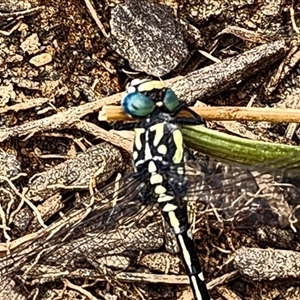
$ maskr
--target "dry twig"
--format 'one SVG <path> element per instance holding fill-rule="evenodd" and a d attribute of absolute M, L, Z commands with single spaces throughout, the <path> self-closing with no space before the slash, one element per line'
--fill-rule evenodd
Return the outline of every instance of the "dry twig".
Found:
<path fill-rule="evenodd" d="M 283 122 L 287 122 L 300 123 L 300 110 L 292 109 L 265 108 L 247 107 L 189 107 L 194 111 L 202 116 L 205 120 L 224 121 L 265 121 L 277 123 Z M 102 120 L 111 121 L 122 120 L 127 121 L 132 119 L 123 112 L 120 106 L 105 106 L 102 112 L 99 116 L 99 120 L 104 121 Z M 178 116 L 188 116 L 189 114 L 183 111 Z"/>

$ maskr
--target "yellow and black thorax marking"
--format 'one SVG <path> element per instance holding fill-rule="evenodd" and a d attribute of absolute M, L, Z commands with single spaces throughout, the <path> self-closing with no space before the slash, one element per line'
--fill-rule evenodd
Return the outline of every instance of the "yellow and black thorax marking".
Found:
<path fill-rule="evenodd" d="M 186 189 L 185 163 L 186 159 L 182 134 L 178 126 L 172 123 L 172 117 L 168 114 L 162 113 L 158 113 L 142 120 L 137 125 L 135 129 L 135 138 L 133 148 L 133 161 L 136 173 L 141 174 L 144 180 L 148 181 L 148 194 L 152 194 L 152 199 L 153 197 L 159 202 L 165 202 L 171 198 L 166 196 L 172 196 L 172 199 L 179 196 L 184 197 Z"/>

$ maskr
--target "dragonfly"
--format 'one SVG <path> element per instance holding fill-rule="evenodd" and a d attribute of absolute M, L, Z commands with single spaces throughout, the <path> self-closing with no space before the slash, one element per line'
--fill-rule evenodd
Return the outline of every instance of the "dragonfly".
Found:
<path fill-rule="evenodd" d="M 211 299 L 206 286 L 202 269 L 193 240 L 188 208 L 188 201 L 195 195 L 203 193 L 203 174 L 205 167 L 196 162 L 188 148 L 184 144 L 179 125 L 197 125 L 204 124 L 204 120 L 185 105 L 185 101 L 180 101 L 172 90 L 164 87 L 162 81 L 141 80 L 137 79 L 132 81 L 127 90 L 127 94 L 123 99 L 121 103 L 124 112 L 133 117 L 144 118 L 135 127 L 135 138 L 133 146 L 133 162 L 136 173 L 147 173 L 145 181 L 148 182 L 144 199 L 154 198 L 143 203 L 157 203 L 163 216 L 175 234 L 195 300 L 207 300 Z M 247 209 L 241 208 L 232 216 L 235 223 L 240 222 L 239 226 L 251 222 L 252 226 L 264 223 L 276 223 L 277 219 L 265 201 L 258 198 L 250 200 L 251 204 L 246 205 Z M 216 200 L 202 198 L 202 202 L 215 204 L 224 208 L 226 200 L 222 194 L 221 206 Z M 241 184 L 246 184 L 248 192 L 250 188 L 249 173 L 239 173 L 239 178 L 244 177 Z M 186 109 L 190 114 L 192 118 L 179 118 L 178 113 Z M 211 175 L 215 183 L 224 182 L 224 178 L 220 178 L 220 174 Z M 230 211 L 223 210 L 223 215 L 230 219 Z M 214 197 L 217 197 L 217 190 L 215 186 Z M 233 169 L 230 177 L 235 176 Z M 265 212 L 260 216 L 261 209 Z M 230 203 L 235 202 L 231 198 Z"/>
<path fill-rule="evenodd" d="M 184 144 L 180 128 L 183 124 L 203 124 L 202 118 L 191 111 L 191 118 L 180 118 L 177 114 L 182 110 L 190 111 L 183 102 L 179 100 L 173 91 L 165 87 L 161 81 L 134 80 L 128 88 L 122 103 L 123 110 L 128 114 L 139 118 L 138 122 L 129 125 L 134 127 L 135 133 L 132 155 L 134 171 L 117 181 L 110 183 L 69 211 L 63 217 L 48 228 L 40 231 L 34 240 L 27 241 L 22 249 L 0 258 L 0 275 L 13 278 L 39 278 L 35 283 L 41 285 L 44 277 L 38 275 L 50 270 L 49 266 L 59 265 L 61 269 L 70 273 L 72 268 L 71 262 L 79 266 L 86 262 L 98 270 L 109 263 L 98 262 L 94 256 L 104 257 L 114 256 L 119 260 L 117 251 L 131 253 L 153 247 L 153 242 L 149 241 L 149 236 L 157 242 L 156 248 L 162 247 L 162 235 L 159 228 L 151 225 L 151 221 L 160 213 L 175 235 L 195 299 L 209 300 L 210 296 L 204 280 L 204 276 L 193 239 L 190 214 L 193 212 L 189 204 L 194 202 L 200 210 L 207 211 L 209 221 L 219 221 L 242 228 L 246 228 L 270 224 L 274 226 L 286 226 L 290 223 L 297 227 L 297 207 L 299 203 L 298 190 L 292 185 L 276 185 L 274 179 L 283 176 L 281 172 L 272 176 L 264 173 L 256 174 L 247 169 L 222 164 L 206 159 L 200 159 L 189 149 Z M 272 182 L 271 190 L 263 194 L 266 184 Z M 115 272 L 108 271 L 105 276 L 113 279 Z M 263 170 L 268 168 L 270 161 L 259 167 Z M 285 194 L 294 192 L 292 199 L 287 199 Z"/>
<path fill-rule="evenodd" d="M 174 233 L 181 252 L 187 274 L 196 300 L 211 300 L 204 281 L 204 277 L 193 240 L 191 228 L 189 221 L 187 201 L 183 199 L 188 196 L 190 185 L 188 178 L 189 171 L 186 167 L 186 163 L 189 159 L 191 155 L 188 151 L 183 142 L 183 137 L 178 125 L 180 123 L 188 123 L 198 125 L 204 122 L 200 116 L 196 115 L 186 106 L 184 102 L 180 102 L 174 92 L 170 89 L 164 88 L 160 81 L 151 81 L 147 80 L 133 80 L 127 91 L 127 96 L 125 96 L 121 104 L 124 111 L 131 116 L 140 117 L 144 118 L 134 127 L 135 133 L 135 137 L 133 145 L 133 163 L 135 167 L 135 172 L 138 177 L 144 177 L 142 182 L 146 184 L 146 188 L 143 192 L 141 199 L 145 204 L 149 203 L 157 203 L 165 220 L 168 222 Z M 192 114 L 193 118 L 188 122 L 186 118 L 182 119 L 174 118 L 183 108 L 187 110 Z"/>

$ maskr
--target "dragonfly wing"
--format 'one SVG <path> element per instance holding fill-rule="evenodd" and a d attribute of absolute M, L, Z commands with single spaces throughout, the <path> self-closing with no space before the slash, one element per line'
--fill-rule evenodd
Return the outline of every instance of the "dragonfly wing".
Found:
<path fill-rule="evenodd" d="M 147 247 L 142 241 L 149 244 L 152 240 L 158 239 L 158 243 L 162 244 L 161 233 L 157 228 L 153 229 L 149 224 L 144 224 L 138 228 L 137 216 L 143 214 L 144 207 L 138 199 L 140 193 L 144 190 L 144 185 L 137 179 L 130 175 L 115 183 L 109 185 L 89 199 L 71 210 L 62 218 L 52 223 L 50 227 L 42 230 L 32 239 L 11 253 L 0 258 L 0 273 L 2 276 L 25 272 L 32 274 L 35 271 L 33 266 L 25 265 L 29 262 L 33 265 L 42 262 L 51 265 L 63 265 L 69 268 L 77 261 L 83 261 L 86 257 L 99 256 L 104 256 L 114 252 L 115 249 L 120 252 L 127 250 L 137 251 Z M 116 183 L 119 189 L 115 190 Z M 30 266 L 31 270 L 27 270 Z"/>
<path fill-rule="evenodd" d="M 300 215 L 297 207 L 300 203 L 300 195 L 299 188 L 294 184 L 289 183 L 289 179 L 285 178 L 282 174 L 286 173 L 286 169 L 282 166 L 276 170 L 274 167 L 274 162 L 267 162 L 261 165 L 256 166 L 257 169 L 243 166 L 233 166 L 228 164 L 217 162 L 210 158 L 208 163 L 196 160 L 190 160 L 186 162 L 186 166 L 187 173 L 186 180 L 188 189 L 186 195 L 186 201 L 195 201 L 211 215 L 217 215 L 217 219 L 228 222 L 232 225 L 244 228 L 266 225 L 285 227 L 289 226 L 292 221 L 294 226 L 299 226 L 296 215 Z M 300 174 L 300 170 L 293 169 L 293 176 Z M 173 176 L 176 176 L 175 171 Z"/>

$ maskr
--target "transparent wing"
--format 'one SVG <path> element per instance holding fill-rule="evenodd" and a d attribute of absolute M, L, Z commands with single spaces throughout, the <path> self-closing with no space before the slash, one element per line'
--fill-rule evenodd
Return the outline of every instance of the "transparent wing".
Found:
<path fill-rule="evenodd" d="M 300 168 L 294 168 L 296 158 L 293 163 L 284 165 L 284 162 L 291 161 L 285 157 L 275 162 L 268 162 L 252 167 L 233 166 L 228 164 L 217 162 L 211 159 L 207 162 L 200 162 L 197 160 L 190 160 L 186 163 L 188 191 L 186 195 L 187 201 L 196 201 L 199 210 L 205 210 L 210 217 L 209 220 L 215 220 L 226 222 L 232 226 L 244 228 L 252 228 L 256 226 L 267 225 L 275 226 L 283 228 L 290 227 L 295 231 L 300 225 L 299 221 L 300 213 L 299 207 L 300 203 L 299 191 L 300 183 Z M 177 176 L 175 172 L 170 176 Z"/>
<path fill-rule="evenodd" d="M 40 230 L 10 253 L 0 258 L 0 272 L 2 277 L 9 277 L 14 279 L 20 279 L 27 284 L 40 286 L 46 282 L 68 277 L 89 279 L 101 276 L 107 276 L 114 278 L 110 270 L 122 270 L 131 265 L 132 261 L 136 262 L 137 254 L 141 251 L 150 251 L 162 248 L 164 241 L 164 235 L 155 207 L 143 207 L 139 199 L 140 195 L 147 189 L 146 183 L 142 183 L 133 175 L 128 175 L 120 180 L 108 185 L 93 197 L 82 200 L 80 205 L 72 209 L 60 219 L 54 222 L 46 229 Z M 276 227 L 298 226 L 297 222 L 299 199 L 298 187 L 295 186 L 300 170 L 293 169 L 293 184 L 283 176 L 292 166 L 283 164 L 286 158 L 282 158 L 281 168 L 272 167 L 278 164 L 270 162 L 257 166 L 257 171 L 253 168 L 235 167 L 210 160 L 207 164 L 196 160 L 189 160 L 186 164 L 186 182 L 187 188 L 186 197 L 187 203 L 195 203 L 199 212 L 207 217 L 208 222 L 214 221 L 228 223 L 236 227 L 249 228 L 266 224 Z M 171 169 L 169 176 L 176 178 L 176 171 Z M 267 175 L 269 171 L 274 175 Z"/>
<path fill-rule="evenodd" d="M 112 264 L 109 262 L 97 262 L 97 258 L 103 258 L 127 252 L 129 258 L 132 252 L 134 252 L 161 246 L 163 242 L 161 230 L 157 224 L 153 224 L 151 217 L 143 218 L 148 212 L 137 199 L 140 192 L 146 187 L 131 175 L 109 185 L 94 196 L 84 200 L 77 207 L 72 209 L 58 221 L 53 222 L 51 226 L 34 234 L 25 242 L 10 253 L 0 258 L 0 270 L 1 276 L 18 276 L 21 280 L 38 278 L 41 284 L 41 278 L 48 274 L 48 280 L 53 279 L 53 274 L 49 276 L 50 267 L 59 266 L 60 273 L 57 277 L 62 277 L 65 271 L 71 272 L 81 266 L 103 264 L 103 266 Z M 122 269 L 122 259 L 115 259 L 115 264 L 121 264 L 114 267 Z"/>

